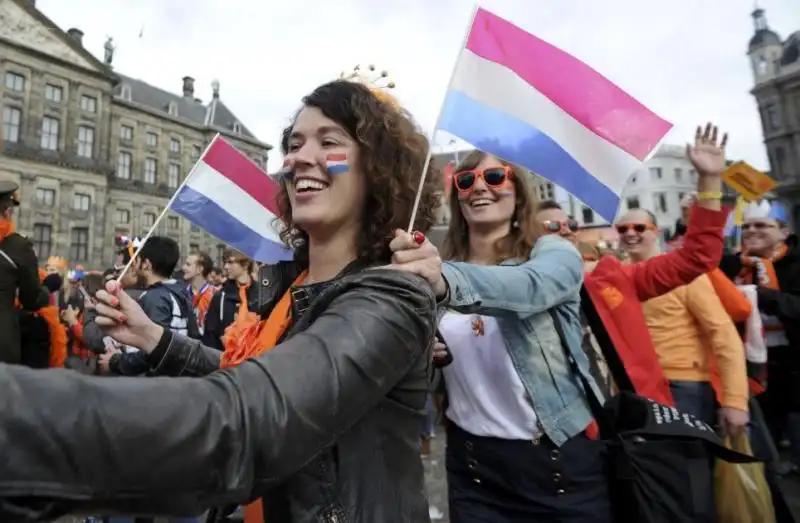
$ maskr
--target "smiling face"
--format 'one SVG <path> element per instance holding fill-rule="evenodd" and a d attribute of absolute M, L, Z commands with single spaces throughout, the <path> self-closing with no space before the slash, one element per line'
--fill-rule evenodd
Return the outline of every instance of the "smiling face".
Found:
<path fill-rule="evenodd" d="M 620 248 L 628 254 L 634 261 L 646 259 L 658 253 L 658 229 L 653 223 L 651 216 L 646 211 L 639 209 L 629 211 L 616 222 L 616 228 L 620 238 Z"/>
<path fill-rule="evenodd" d="M 745 220 L 742 226 L 742 245 L 744 250 L 751 255 L 762 256 L 766 257 L 771 256 L 778 245 L 785 240 L 788 234 L 788 230 L 775 220 L 767 218 L 750 218 Z"/>
<path fill-rule="evenodd" d="M 494 156 L 485 155 L 475 169 L 455 173 L 454 178 L 456 180 L 459 204 L 462 214 L 470 229 L 477 228 L 491 228 L 510 223 L 514 217 L 516 202 L 516 190 L 511 178 L 513 174 L 511 169 Z"/>
<path fill-rule="evenodd" d="M 358 166 L 358 147 L 355 141 L 339 124 L 328 118 L 316 107 L 305 107 L 299 114 L 292 128 L 287 159 L 292 167 L 292 173 L 284 178 L 291 208 L 293 223 L 311 236 L 325 238 L 333 232 L 344 228 L 357 230 L 365 197 L 365 179 Z"/>

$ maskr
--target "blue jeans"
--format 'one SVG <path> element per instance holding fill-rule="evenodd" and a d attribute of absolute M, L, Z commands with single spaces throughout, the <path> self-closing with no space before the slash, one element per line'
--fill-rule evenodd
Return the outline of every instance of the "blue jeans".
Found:
<path fill-rule="evenodd" d="M 680 412 L 691 414 L 702 421 L 713 427 L 717 426 L 716 406 L 716 402 L 714 390 L 709 382 L 691 381 L 679 381 L 675 380 L 669 382 L 670 389 L 674 400 L 675 406 Z"/>

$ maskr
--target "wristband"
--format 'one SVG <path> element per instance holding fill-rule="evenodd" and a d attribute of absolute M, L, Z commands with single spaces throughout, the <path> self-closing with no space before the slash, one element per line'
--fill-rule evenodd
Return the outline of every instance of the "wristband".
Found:
<path fill-rule="evenodd" d="M 696 200 L 718 200 L 722 198 L 722 192 L 700 192 L 696 194 Z"/>

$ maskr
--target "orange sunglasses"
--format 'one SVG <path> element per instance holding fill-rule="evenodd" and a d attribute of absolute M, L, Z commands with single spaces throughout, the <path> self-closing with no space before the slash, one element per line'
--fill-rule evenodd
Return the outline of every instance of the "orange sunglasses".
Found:
<path fill-rule="evenodd" d="M 513 170 L 508 166 L 502 166 L 500 167 L 494 167 L 483 169 L 474 169 L 457 172 L 453 176 L 454 185 L 459 192 L 467 192 L 472 190 L 478 179 L 482 179 L 487 186 L 493 189 L 498 189 L 504 187 L 513 175 Z"/>
<path fill-rule="evenodd" d="M 617 224 L 615 227 L 618 234 L 622 235 L 626 233 L 631 230 L 639 234 L 642 234 L 647 231 L 654 231 L 658 229 L 652 224 L 640 223 L 629 223 L 627 224 Z"/>

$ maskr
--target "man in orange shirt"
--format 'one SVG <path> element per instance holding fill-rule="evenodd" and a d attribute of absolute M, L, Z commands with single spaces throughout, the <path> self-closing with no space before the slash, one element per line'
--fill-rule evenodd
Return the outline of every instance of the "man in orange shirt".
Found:
<path fill-rule="evenodd" d="M 676 407 L 680 410 L 694 415 L 711 425 L 715 424 L 716 415 L 715 395 L 711 383 L 711 360 L 715 358 L 721 375 L 722 393 L 720 398 L 719 421 L 724 431 L 734 433 L 743 429 L 749 421 L 748 406 L 748 392 L 744 348 L 737 331 L 707 276 L 703 275 L 687 285 L 678 288 L 664 295 L 644 302 L 643 308 L 648 325 L 664 374 L 669 381 Z M 635 263 L 661 255 L 656 217 L 650 212 L 642 209 L 628 211 L 617 223 L 621 249 L 626 251 Z"/>

